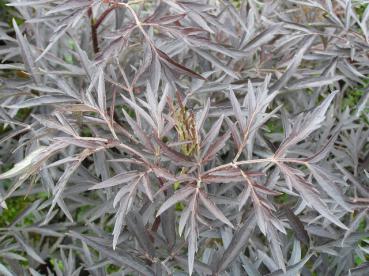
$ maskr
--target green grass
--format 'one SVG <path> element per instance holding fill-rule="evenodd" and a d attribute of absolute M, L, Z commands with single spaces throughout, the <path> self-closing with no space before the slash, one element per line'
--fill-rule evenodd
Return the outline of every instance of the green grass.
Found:
<path fill-rule="evenodd" d="M 354 262 L 356 266 L 358 266 L 362 264 L 363 262 L 364 264 L 364 260 L 362 259 L 358 256 L 357 256 L 354 258 Z"/>
<path fill-rule="evenodd" d="M 349 91 L 345 94 L 342 103 L 341 108 L 342 112 L 344 109 L 349 108 L 351 111 L 356 112 L 358 104 L 359 104 L 360 100 L 365 93 L 369 93 L 365 90 L 368 88 L 369 82 L 367 79 L 365 82 L 365 86 L 358 87 Z M 364 113 L 369 114 L 369 108 L 367 107 L 366 106 L 360 116 L 360 120 L 366 124 L 367 125 L 369 125 L 369 123 L 368 118 L 364 115 L 366 114 Z"/>
<path fill-rule="evenodd" d="M 9 26 L 12 26 L 12 19 L 14 18 L 17 24 L 19 25 L 23 24 L 25 20 L 17 16 L 17 10 L 12 7 L 5 5 L 9 2 L 8 1 L 2 0 L 0 0 L 0 19 L 3 23 L 4 22 L 8 23 Z"/>
<path fill-rule="evenodd" d="M 278 121 L 274 120 L 270 120 L 266 123 L 267 131 L 270 133 L 281 133 L 283 132 L 283 128 L 282 124 Z"/>
<path fill-rule="evenodd" d="M 120 268 L 118 266 L 111 264 L 109 264 L 106 268 L 106 272 L 109 273 L 119 272 Z"/>
<path fill-rule="evenodd" d="M 366 8 L 367 8 L 368 4 L 362 4 L 358 6 L 355 9 L 356 12 L 360 20 L 362 20 L 362 18 Z"/>
<path fill-rule="evenodd" d="M 351 109 L 354 109 L 357 105 L 359 102 L 361 97 L 364 95 L 365 91 L 362 89 L 355 89 L 357 90 L 353 90 L 347 93 L 346 94 L 343 100 L 341 109 L 344 110 L 348 107 Z"/>
<path fill-rule="evenodd" d="M 274 197 L 274 201 L 278 204 L 284 204 L 288 203 L 289 199 L 289 195 L 285 193 L 282 194 Z"/>
<path fill-rule="evenodd" d="M 177 211 L 183 211 L 185 207 L 185 206 L 182 202 L 178 202 L 177 204 L 176 202 L 175 209 Z"/>
<path fill-rule="evenodd" d="M 8 208 L 3 210 L 0 214 L 0 227 L 5 227 L 12 223 L 17 216 L 31 204 L 35 200 L 35 196 L 25 198 L 22 196 L 18 196 L 20 197 L 16 197 L 10 198 L 6 200 L 7 206 Z M 34 221 L 34 216 L 31 214 L 24 219 L 24 224 L 29 225 L 33 223 Z"/>

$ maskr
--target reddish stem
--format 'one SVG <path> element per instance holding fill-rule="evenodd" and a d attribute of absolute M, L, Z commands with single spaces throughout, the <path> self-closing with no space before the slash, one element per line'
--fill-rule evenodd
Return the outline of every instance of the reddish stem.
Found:
<path fill-rule="evenodd" d="M 99 52 L 98 39 L 97 34 L 97 30 L 95 26 L 92 10 L 92 8 L 91 6 L 88 10 L 88 15 L 90 19 L 91 33 L 91 37 L 93 46 L 93 50 L 95 54 Z"/>
<path fill-rule="evenodd" d="M 155 218 L 155 221 L 154 221 L 152 226 L 151 229 L 152 232 L 156 232 L 157 231 L 161 221 L 160 216 L 159 216 Z M 159 183 L 161 188 L 162 187 L 164 186 L 164 182 L 163 182 L 162 178 L 158 177 Z M 167 195 L 167 193 L 168 192 L 164 191 L 164 194 Z"/>
<path fill-rule="evenodd" d="M 118 7 L 117 5 L 114 5 L 110 7 L 104 11 L 96 21 L 94 24 L 95 29 L 97 29 L 101 24 L 104 20 L 110 13 L 112 11 Z"/>

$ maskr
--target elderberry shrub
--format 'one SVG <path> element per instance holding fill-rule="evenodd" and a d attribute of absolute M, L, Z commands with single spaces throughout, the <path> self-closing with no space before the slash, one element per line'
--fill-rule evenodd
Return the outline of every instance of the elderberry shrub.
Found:
<path fill-rule="evenodd" d="M 0 28 L 0 119 L 2 124 L 0 150 L 1 163 L 0 186 L 0 274 L 7 275 L 166 275 L 360 275 L 368 275 L 369 245 L 368 233 L 369 173 L 368 137 L 369 9 L 367 1 L 331 0 L 244 1 L 212 0 L 189 1 L 173 0 L 8 0 Z"/>

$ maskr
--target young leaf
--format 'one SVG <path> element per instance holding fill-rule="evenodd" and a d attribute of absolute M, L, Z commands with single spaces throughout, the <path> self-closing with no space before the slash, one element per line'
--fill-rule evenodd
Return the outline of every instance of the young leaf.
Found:
<path fill-rule="evenodd" d="M 41 146 L 28 154 L 23 160 L 15 164 L 13 168 L 1 174 L 0 175 L 0 179 L 5 179 L 14 177 L 19 175 L 23 173 L 26 169 L 32 165 L 33 165 L 34 160 L 48 147 L 45 147 Z"/>

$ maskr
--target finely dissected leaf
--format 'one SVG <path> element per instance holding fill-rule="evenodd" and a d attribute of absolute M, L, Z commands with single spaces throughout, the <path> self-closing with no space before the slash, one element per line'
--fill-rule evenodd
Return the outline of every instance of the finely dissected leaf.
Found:
<path fill-rule="evenodd" d="M 172 159 L 172 161 L 185 166 L 189 166 L 193 165 L 193 161 L 188 157 L 181 153 L 174 150 L 169 147 L 158 138 L 159 137 L 154 136 L 155 140 L 159 145 L 161 149 L 162 152 L 170 158 Z"/>
<path fill-rule="evenodd" d="M 31 74 L 34 79 L 36 83 L 40 83 L 40 79 L 38 74 L 37 76 L 35 65 L 30 46 L 27 40 L 22 34 L 18 27 L 16 20 L 13 17 L 13 27 L 16 33 L 18 42 L 21 49 L 22 56 L 25 63 L 25 67 L 27 71 Z"/>
<path fill-rule="evenodd" d="M 154 275 L 151 269 L 148 268 L 138 260 L 133 259 L 130 255 L 126 253 L 122 250 L 118 250 L 114 251 L 105 245 L 100 244 L 87 236 L 83 236 L 73 231 L 72 230 L 71 235 L 83 241 L 88 245 L 92 247 L 101 252 L 101 254 L 112 260 L 116 264 L 129 267 L 134 270 L 145 275 Z"/>
<path fill-rule="evenodd" d="M 295 234 L 297 239 L 306 245 L 309 245 L 310 243 L 310 239 L 308 234 L 303 224 L 299 218 L 294 214 L 292 210 L 287 207 L 288 206 L 283 205 L 282 208 L 283 211 L 289 222 L 289 223 L 293 230 Z"/>
<path fill-rule="evenodd" d="M 13 234 L 15 238 L 19 243 L 25 250 L 28 256 L 29 256 L 33 259 L 39 263 L 44 264 L 45 262 L 42 258 L 32 247 L 32 246 L 27 243 L 22 237 L 19 233 L 15 232 Z"/>
<path fill-rule="evenodd" d="M 68 26 L 67 24 L 63 24 L 59 26 L 58 27 L 54 32 L 53 36 L 50 39 L 50 41 L 48 45 L 45 49 L 38 57 L 36 60 L 36 62 L 37 62 L 43 58 L 58 41 L 67 31 L 68 30 Z"/>
<path fill-rule="evenodd" d="M 141 173 L 131 184 L 129 184 L 121 188 L 117 194 L 115 195 L 113 203 L 113 207 L 117 207 L 116 206 L 120 200 L 121 201 L 125 203 L 124 204 L 126 211 L 123 212 L 126 213 L 132 203 L 133 197 L 135 195 L 137 188 L 137 187 L 141 180 L 143 176 Z"/>
<path fill-rule="evenodd" d="M 125 221 L 126 214 L 129 207 L 129 197 L 125 197 L 126 200 L 120 200 L 118 210 L 116 214 L 116 220 L 114 226 L 114 228 L 112 232 L 113 236 L 113 249 L 115 250 L 118 244 L 118 239 L 124 225 Z"/>
<path fill-rule="evenodd" d="M 218 137 L 219 133 L 224 117 L 222 115 L 214 124 L 202 141 L 202 145 L 205 149 L 204 148 L 205 153 L 207 150 L 214 141 L 215 138 Z"/>
<path fill-rule="evenodd" d="M 242 256 L 241 260 L 243 264 L 242 266 L 248 275 L 261 276 L 261 275 L 257 269 L 255 265 L 250 262 L 247 257 Z"/>
<path fill-rule="evenodd" d="M 205 47 L 209 49 L 230 57 L 237 59 L 244 57 L 246 53 L 245 52 L 231 47 L 223 44 L 215 43 L 212 42 L 207 39 L 203 39 L 193 36 L 186 37 L 191 43 L 196 45 L 199 47 Z"/>
<path fill-rule="evenodd" d="M 97 90 L 98 98 L 98 104 L 100 108 L 104 113 L 106 109 L 106 98 L 105 83 L 104 74 L 102 70 L 100 69 L 98 72 L 98 86 Z"/>
<path fill-rule="evenodd" d="M 214 65 L 214 67 L 218 68 L 225 72 L 229 75 L 235 79 L 238 79 L 238 77 L 235 72 L 234 72 L 231 70 L 224 64 L 219 60 L 215 58 L 215 57 L 204 51 L 194 48 L 193 50 L 198 54 L 204 58 L 206 60 L 210 62 Z"/>
<path fill-rule="evenodd" d="M 191 209 L 190 207 L 186 207 L 182 212 L 179 223 L 179 226 L 178 231 L 180 236 L 182 236 L 183 231 L 190 215 L 192 210 Z M 192 205 L 194 203 L 192 202 L 188 205 Z M 196 199 L 194 198 L 193 198 L 192 201 Z"/>
<path fill-rule="evenodd" d="M 35 115 L 33 115 L 33 119 L 34 118 L 41 124 L 51 129 L 56 129 L 54 130 L 62 131 L 69 135 L 77 137 L 78 135 L 76 132 L 76 131 L 68 122 L 63 120 L 58 122 L 52 118 L 43 117 Z"/>
<path fill-rule="evenodd" d="M 199 197 L 200 201 L 204 204 L 205 208 L 218 219 L 232 228 L 234 228 L 233 224 L 227 219 L 224 215 L 212 201 L 208 199 L 201 193 L 199 193 Z"/>
<path fill-rule="evenodd" d="M 358 214 L 357 215 L 350 225 L 348 229 L 344 235 L 343 239 L 342 240 L 342 244 L 344 244 L 346 239 L 347 239 L 349 235 L 355 231 L 359 226 L 363 219 L 367 214 L 368 209 L 365 209 Z"/>
<path fill-rule="evenodd" d="M 149 69 L 150 75 L 150 84 L 153 91 L 157 91 L 159 86 L 161 75 L 161 65 L 159 59 L 157 55 L 153 55 L 153 60 Z"/>
<path fill-rule="evenodd" d="M 316 163 L 320 161 L 324 158 L 325 158 L 331 149 L 331 148 L 337 137 L 339 132 L 335 133 L 321 149 L 313 154 L 304 160 L 310 164 L 313 163 Z"/>
<path fill-rule="evenodd" d="M 296 119 L 293 125 L 289 135 L 281 144 L 279 148 L 276 153 L 276 156 L 280 156 L 290 147 L 294 145 L 300 141 L 304 139 L 315 130 L 320 127 L 325 118 L 325 114 L 330 104 L 334 97 L 337 93 L 337 91 L 332 93 L 316 108 L 312 111 L 306 114 L 300 114 Z"/>
<path fill-rule="evenodd" d="M 299 0 L 277 1 L 217 1 L 9 0 L 6 6 L 0 4 L 0 171 L 0 265 L 0 275 L 78 275 L 82 274 L 201 275 L 364 275 L 368 268 L 365 262 L 369 250 L 368 237 L 369 166 L 368 139 L 369 8 L 366 1 Z"/>
<path fill-rule="evenodd" d="M 156 216 L 158 216 L 172 206 L 178 202 L 182 201 L 191 195 L 191 194 L 195 192 L 195 189 L 191 188 L 185 187 L 177 191 L 169 198 L 162 204 L 157 213 Z"/>
<path fill-rule="evenodd" d="M 260 230 L 265 236 L 267 235 L 268 225 L 269 224 L 268 222 L 271 218 L 269 210 L 262 205 L 262 201 L 259 198 L 255 193 L 252 194 L 252 198 L 254 205 L 256 218 L 257 220 L 257 224 Z"/>
<path fill-rule="evenodd" d="M 216 272 L 220 272 L 227 268 L 227 267 L 238 255 L 240 251 L 244 248 L 254 229 L 256 225 L 256 217 L 252 214 L 244 223 L 240 228 L 236 230 L 230 243 L 217 265 Z"/>
<path fill-rule="evenodd" d="M 266 275 L 271 276 L 282 276 L 286 275 L 290 276 L 297 275 L 301 270 L 305 264 L 311 257 L 313 255 L 309 254 L 308 254 L 299 262 L 293 265 L 289 266 L 286 267 L 286 271 L 280 270 L 279 270 Z"/>
<path fill-rule="evenodd" d="M 145 121 L 155 129 L 156 127 L 156 125 L 153 120 L 149 115 L 147 112 L 146 112 L 139 106 L 135 103 L 129 99 L 122 95 L 123 99 L 141 116 L 145 119 Z"/>
<path fill-rule="evenodd" d="M 148 197 L 152 202 L 153 200 L 153 194 L 150 181 L 147 175 L 145 174 L 142 179 L 145 192 Z"/>
<path fill-rule="evenodd" d="M 209 147 L 204 158 L 205 161 L 213 159 L 215 155 L 219 153 L 220 150 L 224 147 L 226 143 L 229 139 L 230 135 L 230 131 L 228 131 L 222 136 L 217 139 L 214 143 L 214 144 Z"/>
<path fill-rule="evenodd" d="M 286 178 L 293 184 L 295 189 L 298 191 L 305 201 L 307 205 L 312 207 L 325 217 L 334 223 L 338 226 L 346 230 L 347 228 L 338 218 L 333 215 L 326 205 L 319 196 L 318 192 L 311 184 L 306 181 L 300 176 L 295 176 L 289 168 L 284 165 L 279 165 Z"/>
<path fill-rule="evenodd" d="M 60 12 L 71 9 L 75 9 L 89 5 L 89 2 L 85 0 L 80 0 L 82 1 L 68 1 L 67 4 L 63 5 L 59 5 L 53 9 L 52 9 L 45 14 L 47 15 L 52 14 Z"/>
<path fill-rule="evenodd" d="M 282 27 L 282 24 L 277 24 L 273 26 L 260 33 L 257 35 L 244 46 L 243 50 L 246 51 L 252 51 L 256 49 L 262 45 L 270 41 Z"/>
<path fill-rule="evenodd" d="M 127 214 L 127 226 L 131 228 L 131 230 L 135 235 L 141 247 L 145 249 L 145 251 L 153 257 L 155 256 L 155 251 L 153 245 L 150 240 L 147 232 L 143 223 L 143 218 L 139 214 L 134 212 L 131 212 Z"/>
<path fill-rule="evenodd" d="M 251 185 L 247 185 L 249 186 L 247 188 L 242 190 L 242 192 L 239 196 L 239 210 L 241 210 L 244 205 L 245 205 L 247 201 L 250 196 L 251 192 Z"/>
<path fill-rule="evenodd" d="M 22 7 L 38 5 L 47 4 L 45 3 L 53 2 L 53 0 L 37 0 L 33 1 L 22 1 L 11 3 L 9 3 L 6 5 L 15 7 L 18 6 L 22 6 Z"/>
<path fill-rule="evenodd" d="M 286 268 L 283 256 L 283 254 L 280 241 L 277 233 L 275 229 L 272 228 L 268 228 L 268 237 L 270 240 L 270 247 L 272 256 L 277 266 L 284 272 L 286 272 Z"/>
<path fill-rule="evenodd" d="M 193 71 L 176 62 L 172 59 L 166 54 L 160 50 L 156 48 L 155 50 L 158 54 L 159 57 L 161 61 L 167 65 L 167 66 L 180 73 L 185 74 L 192 77 L 198 78 L 203 80 L 207 80 L 205 78 Z"/>
<path fill-rule="evenodd" d="M 203 273 L 209 275 L 211 274 L 211 268 L 206 264 L 195 260 L 194 265 L 194 270 L 200 273 Z M 176 256 L 175 258 L 178 262 L 182 264 L 182 263 L 186 266 L 188 266 L 188 261 L 184 258 L 181 256 Z"/>
<path fill-rule="evenodd" d="M 354 184 L 357 189 L 361 193 L 365 196 L 368 197 L 369 195 L 369 189 L 364 186 L 358 182 L 352 174 L 340 165 L 336 163 L 337 168 L 342 172 L 344 176 Z"/>
<path fill-rule="evenodd" d="M 172 206 L 172 207 L 166 210 L 166 212 L 165 212 L 160 215 L 160 219 L 162 223 L 162 230 L 166 240 L 168 244 L 168 248 L 172 249 L 175 245 L 177 243 L 176 224 L 176 211 L 174 206 Z M 172 194 L 170 193 L 168 192 L 168 194 Z"/>
<path fill-rule="evenodd" d="M 196 131 L 199 132 L 199 131 L 203 126 L 207 117 L 208 117 L 210 106 L 210 100 L 209 98 L 206 102 L 206 105 L 205 103 L 204 108 L 201 113 L 197 113 L 196 116 L 196 121 L 195 125 L 196 127 Z"/>
<path fill-rule="evenodd" d="M 138 172 L 134 171 L 130 172 L 126 172 L 118 174 L 115 176 L 100 183 L 96 184 L 88 189 L 92 190 L 106 188 L 122 184 L 129 182 L 134 179 L 139 175 Z"/>
<path fill-rule="evenodd" d="M 241 140 L 241 136 L 237 128 L 236 129 L 236 124 L 232 123 L 230 119 L 227 117 L 226 116 L 226 121 L 229 128 L 231 132 L 232 139 L 233 139 L 236 145 L 236 148 L 239 150 L 241 146 L 242 142 Z"/>
<path fill-rule="evenodd" d="M 154 148 L 150 139 L 147 134 L 143 131 L 135 121 L 131 119 L 131 118 L 123 108 L 123 112 L 126 119 L 129 124 L 137 137 L 139 138 L 140 142 L 141 143 L 147 148 L 151 150 Z"/>
<path fill-rule="evenodd" d="M 294 240 L 291 256 L 288 261 L 288 265 L 292 265 L 295 264 L 301 260 L 302 253 L 301 250 L 301 245 L 300 241 L 296 240 Z"/>
<path fill-rule="evenodd" d="M 235 116 L 236 117 L 239 124 L 239 126 L 243 133 L 245 132 L 246 122 L 245 116 L 242 113 L 240 105 L 233 91 L 234 90 L 230 90 L 230 99 Z"/>
<path fill-rule="evenodd" d="M 59 206 L 71 222 L 73 222 L 73 219 L 68 209 L 63 200 L 62 195 L 64 191 L 68 181 L 78 168 L 83 160 L 91 153 L 86 149 L 80 154 L 79 158 L 70 165 L 67 165 L 65 170 L 59 179 L 55 186 L 53 193 L 54 195 L 51 206 L 44 222 L 47 223 L 48 219 L 51 214 L 51 212 L 56 204 Z"/>
<path fill-rule="evenodd" d="M 288 89 L 294 90 L 295 89 L 300 89 L 309 88 L 320 87 L 322 86 L 331 84 L 344 78 L 342 77 L 344 76 L 336 76 L 332 77 L 324 77 L 310 78 L 300 79 L 296 81 L 291 83 L 288 87 Z"/>
<path fill-rule="evenodd" d="M 77 100 L 67 96 L 40 96 L 42 97 L 32 98 L 24 101 L 18 104 L 13 104 L 6 106 L 9 108 L 14 108 L 18 109 L 23 108 L 28 108 L 32 107 L 37 106 L 52 104 L 74 102 Z"/>
<path fill-rule="evenodd" d="M 289 80 L 293 75 L 297 69 L 301 62 L 305 53 L 309 48 L 312 44 L 315 38 L 314 34 L 313 36 L 307 37 L 303 40 L 301 44 L 302 46 L 296 54 L 292 61 L 291 62 L 288 66 L 284 74 L 271 86 L 269 90 L 272 92 L 280 90 Z"/>
<path fill-rule="evenodd" d="M 333 179 L 335 179 L 325 171 L 318 166 L 308 164 L 308 168 L 312 173 L 317 182 L 327 194 L 328 195 L 333 198 L 336 202 L 344 208 L 349 211 L 353 210 L 352 209 L 347 202 L 347 201 L 343 196 L 341 190 L 338 186 Z"/>

